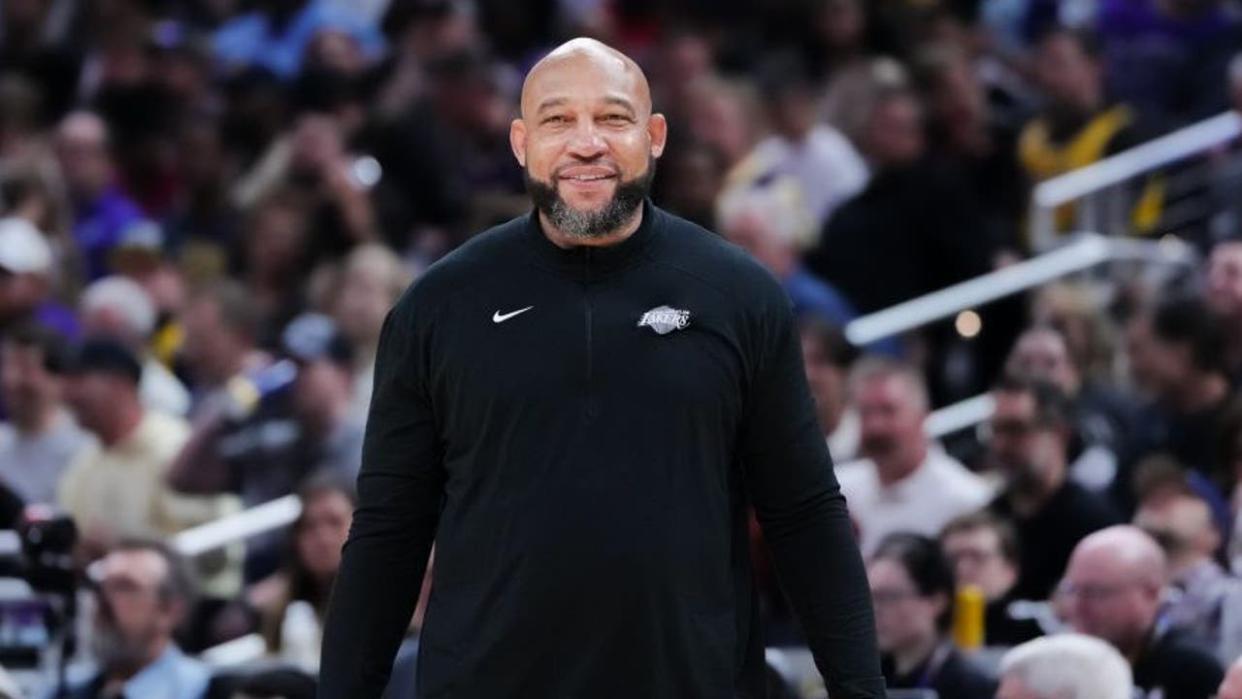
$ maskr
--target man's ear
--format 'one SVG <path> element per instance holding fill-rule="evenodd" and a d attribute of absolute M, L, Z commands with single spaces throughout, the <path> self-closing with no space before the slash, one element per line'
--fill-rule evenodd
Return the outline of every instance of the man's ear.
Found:
<path fill-rule="evenodd" d="M 666 145 L 667 135 L 667 121 L 664 115 L 660 113 L 653 113 L 648 121 L 648 131 L 651 142 L 651 156 L 658 159 L 662 154 Z"/>
<path fill-rule="evenodd" d="M 512 151 L 520 166 L 525 168 L 526 164 L 526 127 L 524 121 L 520 118 L 516 118 L 511 122 L 510 133 L 510 143 Z"/>

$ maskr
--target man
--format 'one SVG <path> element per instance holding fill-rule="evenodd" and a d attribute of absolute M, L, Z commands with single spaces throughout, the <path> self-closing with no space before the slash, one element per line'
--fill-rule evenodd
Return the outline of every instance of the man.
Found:
<path fill-rule="evenodd" d="M 1187 487 L 1157 490 L 1141 501 L 1133 523 L 1153 537 L 1163 548 L 1167 558 L 1172 593 L 1164 611 L 1166 621 L 1206 648 L 1213 650 L 1222 663 L 1227 663 L 1242 654 L 1242 639 L 1231 629 L 1242 616 L 1242 582 L 1228 572 L 1214 559 L 1222 541 L 1220 529 L 1207 502 Z"/>
<path fill-rule="evenodd" d="M 80 555 L 88 562 L 109 549 L 116 541 L 128 537 L 161 538 L 236 510 L 236 500 L 228 497 L 185 497 L 174 494 L 164 483 L 165 471 L 188 437 L 188 427 L 183 420 L 144 408 L 137 393 L 142 366 L 125 345 L 106 339 L 89 339 L 80 347 L 71 363 L 67 399 L 79 423 L 99 441 L 78 455 L 58 485 L 58 503 L 72 515 L 82 535 Z M 235 592 L 240 582 L 237 569 L 228 569 L 226 560 L 199 561 L 211 569 L 210 593 L 224 595 Z"/>
<path fill-rule="evenodd" d="M 815 402 L 820 428 L 827 440 L 830 452 L 835 461 L 854 459 L 858 452 L 861 428 L 857 410 L 850 404 L 848 392 L 848 378 L 850 367 L 859 353 L 848 341 L 840 328 L 812 319 L 802 319 L 799 323 L 801 347 L 808 384 Z"/>
<path fill-rule="evenodd" d="M 834 698 L 883 697 L 867 582 L 806 387 L 792 315 L 780 286 L 744 253 L 645 202 L 655 161 L 665 145 L 666 121 L 652 111 L 647 81 L 632 60 L 593 40 L 576 39 L 551 52 L 528 74 L 510 138 L 536 210 L 473 239 L 427 271 L 390 313 L 381 343 L 355 517 L 326 625 L 320 689 L 324 699 L 378 698 L 411 613 L 431 545 L 437 544 L 433 591 L 420 641 L 420 696 L 721 697 L 764 692 L 762 637 L 752 599 L 744 500 L 752 503 L 817 663 Z"/>
<path fill-rule="evenodd" d="M 32 321 L 60 332 L 68 337 L 75 337 L 79 329 L 73 311 L 52 298 L 54 255 L 45 235 L 27 220 L 14 216 L 0 219 L 0 327 L 8 328 Z"/>
<path fill-rule="evenodd" d="M 90 444 L 91 439 L 75 422 L 63 402 L 64 373 L 66 369 L 67 351 L 64 340 L 50 331 L 31 324 L 15 328 L 0 341 L 0 388 L 3 392 L 3 403 L 11 422 L 0 427 L 0 482 L 26 503 L 53 503 L 60 478 L 76 455 Z"/>
<path fill-rule="evenodd" d="M 1083 539 L 1075 549 L 1059 593 L 1063 597 L 1069 623 L 1076 631 L 1109 641 L 1130 662 L 1135 685 L 1151 696 L 1167 699 L 1209 699 L 1222 680 L 1223 668 L 1210 653 L 1187 641 L 1177 632 L 1157 623 L 1166 580 L 1166 561 L 1161 549 L 1151 537 L 1135 527 L 1119 525 L 1096 532 Z"/>
<path fill-rule="evenodd" d="M 1221 684 L 1217 692 L 1216 699 L 1242 699 L 1242 658 L 1239 658 L 1230 665 L 1224 679 Z"/>
<path fill-rule="evenodd" d="M 1032 640 L 1007 652 L 1001 662 L 1001 683 L 996 699 L 1133 699 L 1133 684 L 1130 669 L 1125 659 L 1113 648 L 1103 641 L 1079 634 L 1062 634 Z"/>
<path fill-rule="evenodd" d="M 1204 298 L 1220 323 L 1224 337 L 1225 347 L 1225 362 L 1231 379 L 1236 382 L 1242 374 L 1242 242 L 1231 238 L 1220 241 L 1213 246 L 1204 271 L 1205 279 Z M 1237 202 L 1232 197 L 1229 204 L 1237 206 Z M 1238 63 L 1242 67 L 1242 58 Z"/>
<path fill-rule="evenodd" d="M 995 407 L 990 426 L 989 459 L 1006 480 L 1006 487 L 989 509 L 999 517 L 1013 521 L 1019 537 L 1019 579 L 1012 593 L 1019 599 L 1042 600 L 1047 598 L 1060 578 L 1074 546 L 1089 533 L 1119 522 L 1119 518 L 1105 497 L 1089 491 L 1068 478 L 1069 406 L 1063 394 L 1051 384 L 1028 379 L 1006 378 L 992 392 Z"/>
<path fill-rule="evenodd" d="M 99 594 L 91 645 L 99 671 L 91 680 L 70 689 L 68 699 L 105 699 L 122 698 L 199 699 L 205 695 L 210 679 L 210 670 L 202 663 L 183 654 L 173 640 L 173 634 L 189 610 L 193 595 L 191 578 L 180 558 L 164 544 L 135 540 L 119 544 L 100 561 L 94 578 Z"/>
<path fill-rule="evenodd" d="M 992 488 L 928 438 L 924 429 L 930 402 L 922 378 L 914 368 L 887 360 L 867 359 L 857 366 L 851 379 L 853 397 L 861 420 L 861 453 L 866 460 L 840 466 L 837 471 L 841 489 L 852 506 L 851 512 L 857 523 L 863 552 L 868 555 L 886 535 L 901 531 L 935 537 L 951 519 L 984 508 L 993 496 Z"/>
<path fill-rule="evenodd" d="M 269 363 L 267 356 L 256 347 L 259 330 L 259 314 L 244 287 L 234 281 L 221 281 L 195 291 L 188 300 L 181 316 L 184 338 L 180 356 L 189 372 L 193 390 L 191 416 L 196 422 L 228 409 L 222 404 L 233 402 L 234 396 L 230 389 L 236 387 L 235 380 L 242 379 L 250 372 L 261 369 Z"/>
<path fill-rule="evenodd" d="M 947 524 L 940 535 L 940 542 L 947 558 L 953 566 L 956 580 L 959 585 L 973 585 L 979 588 L 987 602 L 984 621 L 985 644 L 989 646 L 1013 646 L 1043 635 L 1043 631 L 1038 621 L 1029 614 L 1022 614 L 1014 604 L 1017 600 L 1011 594 L 1018 577 L 1018 555 L 1016 535 L 1010 524 L 985 511 L 981 511 L 957 518 Z"/>

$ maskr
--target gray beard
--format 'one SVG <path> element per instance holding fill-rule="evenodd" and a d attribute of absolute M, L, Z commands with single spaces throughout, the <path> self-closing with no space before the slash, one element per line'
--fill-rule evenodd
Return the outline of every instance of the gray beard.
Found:
<path fill-rule="evenodd" d="M 568 205 L 560 195 L 556 185 L 535 179 L 524 169 L 524 181 L 535 206 L 555 228 L 568 236 L 585 240 L 605 237 L 621 229 L 630 221 L 650 190 L 655 171 L 655 158 L 650 158 L 645 172 L 628 181 L 619 181 L 613 196 L 604 206 L 597 210 L 578 210 Z"/>

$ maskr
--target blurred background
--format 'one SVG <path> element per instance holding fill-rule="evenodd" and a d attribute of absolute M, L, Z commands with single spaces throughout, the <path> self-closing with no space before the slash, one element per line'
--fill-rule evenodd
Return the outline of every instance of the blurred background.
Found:
<path fill-rule="evenodd" d="M 573 36 L 595 36 L 635 58 L 646 71 L 671 135 L 655 181 L 654 202 L 744 247 L 785 285 L 798 316 L 808 379 L 866 557 L 889 685 L 921 697 L 993 697 L 1005 648 L 1069 628 L 1105 639 L 1128 659 L 1140 687 L 1207 698 L 1242 650 L 1242 536 L 1233 537 L 1242 488 L 1242 148 L 1242 2 L 1226 0 L 0 0 L 0 667 L 0 696 L 151 697 L 313 697 L 321 622 L 351 515 L 376 346 L 386 311 L 422 270 L 474 234 L 530 209 L 507 139 L 525 72 L 550 48 Z M 756 526 L 752 527 L 774 696 L 824 696 Z M 389 697 L 413 697 L 420 608 L 398 660 Z M 1091 547 L 1090 533 L 1122 522 L 1135 525 L 1119 545 Z"/>

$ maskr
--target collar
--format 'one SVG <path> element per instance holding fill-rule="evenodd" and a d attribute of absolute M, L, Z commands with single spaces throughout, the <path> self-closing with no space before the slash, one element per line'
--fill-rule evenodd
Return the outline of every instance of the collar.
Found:
<path fill-rule="evenodd" d="M 207 670 L 186 657 L 175 644 L 169 643 L 168 647 L 157 659 L 131 678 L 124 684 L 122 692 L 125 697 L 165 697 L 172 699 L 197 695 L 197 691 L 206 687 L 208 678 Z M 97 682 L 102 683 L 102 676 Z"/>
<path fill-rule="evenodd" d="M 561 248 L 551 241 L 542 230 L 537 209 L 533 209 L 528 217 L 525 231 L 528 244 L 540 265 L 579 281 L 590 281 L 631 266 L 658 236 L 663 225 L 662 212 L 647 198 L 642 205 L 642 217 L 639 227 L 626 239 L 616 244 L 605 246 L 577 246 L 569 248 Z"/>

